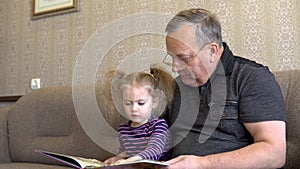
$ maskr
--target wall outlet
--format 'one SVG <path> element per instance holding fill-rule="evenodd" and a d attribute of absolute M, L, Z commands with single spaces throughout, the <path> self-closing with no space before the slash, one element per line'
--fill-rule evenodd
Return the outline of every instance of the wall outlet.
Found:
<path fill-rule="evenodd" d="M 34 90 L 37 89 L 41 88 L 40 87 L 40 78 L 33 78 L 35 79 L 31 79 L 31 81 L 30 88 Z"/>

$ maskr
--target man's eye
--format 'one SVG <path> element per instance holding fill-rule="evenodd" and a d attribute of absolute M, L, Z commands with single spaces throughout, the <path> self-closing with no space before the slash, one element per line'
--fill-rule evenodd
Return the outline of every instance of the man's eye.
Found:
<path fill-rule="evenodd" d="M 179 58 L 184 62 L 186 63 L 190 62 L 191 58 L 192 57 L 188 56 L 187 57 L 183 57 Z"/>

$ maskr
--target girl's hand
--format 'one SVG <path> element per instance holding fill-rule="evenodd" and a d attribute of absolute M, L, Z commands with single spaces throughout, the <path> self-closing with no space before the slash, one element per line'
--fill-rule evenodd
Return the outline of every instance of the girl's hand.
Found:
<path fill-rule="evenodd" d="M 119 153 L 119 154 L 108 159 L 104 161 L 104 164 L 105 166 L 115 164 L 118 160 L 123 159 L 125 158 L 126 154 L 125 152 L 123 152 Z"/>
<path fill-rule="evenodd" d="M 121 160 L 122 157 L 118 156 L 113 156 L 115 157 L 112 157 L 104 161 L 104 164 L 105 166 L 114 164 L 118 161 Z"/>
<path fill-rule="evenodd" d="M 113 164 L 122 164 L 126 163 L 127 160 L 125 159 L 121 159 L 117 161 Z"/>
<path fill-rule="evenodd" d="M 139 161 L 137 160 L 142 160 L 143 158 L 142 157 L 137 155 L 138 156 L 134 156 L 129 158 L 125 160 L 126 159 L 121 159 L 116 162 L 115 164 L 122 164 L 130 162 Z"/>

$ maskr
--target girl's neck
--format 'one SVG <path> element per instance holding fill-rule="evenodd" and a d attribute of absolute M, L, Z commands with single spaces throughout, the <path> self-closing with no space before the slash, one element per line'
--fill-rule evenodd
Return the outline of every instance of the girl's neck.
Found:
<path fill-rule="evenodd" d="M 150 120 L 148 119 L 143 122 L 139 123 L 138 123 L 131 121 L 130 126 L 131 127 L 139 127 L 145 124 Z"/>

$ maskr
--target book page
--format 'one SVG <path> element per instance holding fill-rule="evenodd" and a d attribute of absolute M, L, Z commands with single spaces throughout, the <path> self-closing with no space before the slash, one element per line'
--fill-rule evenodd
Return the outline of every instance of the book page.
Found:
<path fill-rule="evenodd" d="M 95 159 L 91 159 L 79 157 L 73 157 L 80 165 L 82 168 L 90 168 L 101 167 L 105 165 L 101 162 Z"/>
<path fill-rule="evenodd" d="M 56 153 L 40 150 L 36 150 L 36 152 L 37 152 L 48 157 L 61 162 L 70 166 L 77 168 L 94 168 L 104 166 L 104 165 L 102 162 L 95 159 L 84 158 L 82 157 L 78 157 L 62 154 Z"/>
<path fill-rule="evenodd" d="M 168 166 L 168 164 L 164 162 L 151 160 L 144 159 L 144 160 L 133 161 L 131 162 L 126 162 L 122 164 L 118 164 L 120 165 L 133 164 L 140 164 L 138 163 L 143 164 L 152 164 L 159 165 Z"/>
<path fill-rule="evenodd" d="M 147 160 L 140 160 L 138 161 L 128 162 L 121 164 L 111 165 L 98 168 L 95 169 L 160 169 L 160 168 L 168 166 L 168 164 L 164 162 L 159 161 Z"/>
<path fill-rule="evenodd" d="M 103 162 L 99 161 L 100 160 L 86 158 L 56 153 L 45 151 L 39 150 L 35 151 L 45 156 L 61 162 L 68 165 L 79 169 L 83 168 L 90 169 L 141 169 L 145 168 L 150 169 L 158 169 L 163 167 L 168 166 L 168 164 L 164 162 L 159 161 L 147 160 L 143 160 L 128 162 L 126 162 L 122 164 L 114 164 L 107 166 L 105 166 Z"/>

